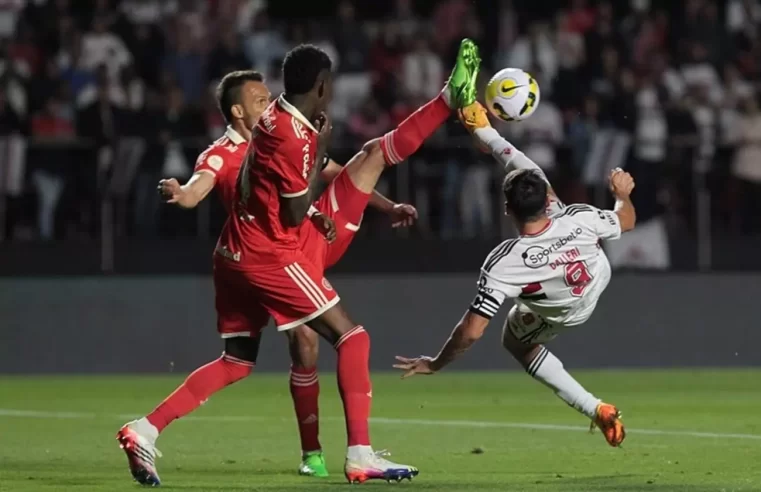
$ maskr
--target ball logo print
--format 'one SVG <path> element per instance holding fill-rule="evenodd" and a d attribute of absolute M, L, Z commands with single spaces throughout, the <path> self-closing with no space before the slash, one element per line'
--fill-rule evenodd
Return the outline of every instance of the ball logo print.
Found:
<path fill-rule="evenodd" d="M 517 121 L 525 119 L 531 116 L 538 106 L 540 99 L 540 91 L 537 81 L 529 74 L 522 70 L 514 68 L 507 68 L 496 73 L 488 83 L 485 96 L 487 109 L 495 116 L 505 121 Z"/>

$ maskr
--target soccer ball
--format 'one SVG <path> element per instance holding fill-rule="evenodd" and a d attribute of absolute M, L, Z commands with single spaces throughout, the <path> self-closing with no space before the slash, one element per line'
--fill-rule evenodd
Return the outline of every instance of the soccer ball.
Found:
<path fill-rule="evenodd" d="M 489 82 L 486 89 L 486 107 L 495 116 L 505 121 L 514 121 L 523 120 L 531 116 L 539 105 L 540 99 L 540 91 L 536 80 L 528 73 L 520 69 L 506 68 L 496 73 Z"/>

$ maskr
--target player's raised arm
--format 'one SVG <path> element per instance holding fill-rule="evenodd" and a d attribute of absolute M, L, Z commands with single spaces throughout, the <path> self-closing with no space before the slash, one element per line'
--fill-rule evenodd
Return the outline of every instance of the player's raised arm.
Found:
<path fill-rule="evenodd" d="M 185 209 L 191 209 L 196 207 L 209 193 L 214 187 L 216 178 L 213 174 L 202 171 L 198 171 L 193 174 L 186 184 L 182 185 L 174 178 L 168 179 L 163 179 L 159 182 L 158 189 L 166 203 L 173 204 Z"/>
<path fill-rule="evenodd" d="M 610 190 L 616 200 L 614 211 L 619 220 L 621 232 L 626 232 L 633 229 L 636 223 L 636 212 L 630 196 L 634 188 L 635 184 L 633 179 L 629 173 L 618 168 L 612 171 L 610 178 Z"/>

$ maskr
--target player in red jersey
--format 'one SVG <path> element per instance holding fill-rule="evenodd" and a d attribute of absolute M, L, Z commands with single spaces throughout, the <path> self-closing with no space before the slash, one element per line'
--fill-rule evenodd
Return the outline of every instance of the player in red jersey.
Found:
<path fill-rule="evenodd" d="M 173 178 L 159 181 L 159 191 L 167 202 L 188 209 L 195 208 L 215 188 L 228 213 L 233 201 L 237 176 L 250 139 L 250 131 L 270 101 L 270 93 L 261 74 L 253 71 L 237 71 L 229 74 L 221 81 L 217 91 L 218 105 L 229 125 L 224 135 L 198 157 L 193 175 L 184 186 Z M 327 268 L 333 265 L 343 255 L 359 227 L 359 221 L 346 215 L 346 211 L 352 210 L 352 203 L 365 200 L 364 194 L 352 186 L 341 172 L 342 166 L 328 158 L 321 174 L 324 181 L 331 184 L 316 203 L 310 221 L 304 221 L 299 232 L 303 248 L 309 249 L 311 255 Z M 302 460 L 298 472 L 303 475 L 324 477 L 328 474 L 319 438 L 319 383 L 316 366 L 318 356 L 319 336 L 312 330 L 303 325 L 287 332 L 292 356 L 290 388 L 296 412 L 302 447 Z M 390 216 L 392 227 L 408 226 L 413 223 L 417 213 L 413 206 L 397 204 L 375 191 L 370 197 L 369 205 Z M 338 233 L 332 219 L 323 213 L 332 215 L 337 223 Z M 331 242 L 324 240 L 326 234 L 331 238 Z M 222 332 L 223 338 L 230 335 Z M 342 210 L 339 204 L 346 205 Z"/>
<path fill-rule="evenodd" d="M 330 61 L 323 51 L 311 46 L 301 46 L 291 52 L 283 65 L 286 94 L 267 110 L 257 126 L 252 148 L 240 174 L 237 193 L 238 207 L 227 223 L 219 241 L 215 263 L 215 280 L 218 313 L 225 332 L 251 336 L 232 338 L 241 342 L 226 346 L 225 360 L 241 363 L 253 362 L 258 346 L 257 307 L 263 308 L 283 331 L 305 323 L 333 343 L 338 352 L 338 379 L 347 419 L 348 446 L 345 474 L 350 481 L 363 481 L 369 478 L 399 479 L 416 475 L 416 468 L 388 462 L 370 448 L 368 421 L 372 393 L 368 371 L 369 339 L 363 328 L 352 323 L 338 304 L 338 297 L 322 275 L 322 267 L 330 262 L 330 256 L 307 257 L 298 230 L 310 206 L 319 166 L 330 127 L 326 124 L 319 133 L 314 122 L 330 100 Z M 342 209 L 356 214 L 356 224 L 383 169 L 410 156 L 434 130 L 449 117 L 452 108 L 467 106 L 475 100 L 475 78 L 478 68 L 477 52 L 472 42 L 465 42 L 458 57 L 458 62 L 442 94 L 421 108 L 384 137 L 368 143 L 337 177 L 364 193 L 364 202 L 343 207 L 337 192 L 330 200 L 333 213 Z M 135 459 L 145 461 L 143 472 L 155 478 L 153 442 L 138 435 L 132 441 Z M 171 419 L 186 414 L 198 405 L 180 412 L 180 398 L 173 395 L 163 405 L 178 404 Z M 223 386 L 198 388 L 193 397 L 204 399 Z"/>

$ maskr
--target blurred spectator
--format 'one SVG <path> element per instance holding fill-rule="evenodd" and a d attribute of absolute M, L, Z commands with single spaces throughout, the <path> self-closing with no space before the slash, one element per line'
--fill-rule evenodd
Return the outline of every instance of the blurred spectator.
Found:
<path fill-rule="evenodd" d="M 313 44 L 327 53 L 332 62 L 332 71 L 340 71 L 341 62 L 342 62 L 339 52 L 328 33 L 329 27 L 324 26 L 319 23 L 313 22 L 310 27 L 311 35 L 311 44 Z"/>
<path fill-rule="evenodd" d="M 699 87 L 701 91 L 706 91 L 710 101 L 714 104 L 720 103 L 723 97 L 723 88 L 717 70 L 708 58 L 709 52 L 705 45 L 699 42 L 695 42 L 691 47 L 688 61 L 682 67 L 682 75 L 687 86 L 695 87 Z"/>
<path fill-rule="evenodd" d="M 754 0 L 729 0 L 726 5 L 726 26 L 730 34 L 735 35 L 743 35 L 752 39 L 757 38 L 759 25 L 761 25 L 761 4 Z"/>
<path fill-rule="evenodd" d="M 528 33 L 519 37 L 515 42 L 504 63 L 498 66 L 521 67 L 527 68 L 529 67 L 538 66 L 544 75 L 546 80 L 553 80 L 557 73 L 558 67 L 558 56 L 550 36 L 549 28 L 548 24 L 536 22 L 531 24 L 528 28 Z M 547 84 L 542 87 L 549 90 L 550 84 Z"/>
<path fill-rule="evenodd" d="M 599 114 L 600 110 L 598 101 L 593 96 L 587 96 L 583 103 L 583 107 L 581 112 L 577 112 L 573 110 L 569 111 L 570 115 L 570 120 L 568 126 L 568 133 L 569 143 L 571 147 L 571 161 L 573 166 L 572 171 L 575 176 L 580 176 L 586 165 L 592 142 L 599 127 Z"/>
<path fill-rule="evenodd" d="M 363 27 L 356 19 L 356 9 L 353 3 L 348 0 L 344 0 L 339 4 L 337 22 L 334 26 L 335 39 L 336 47 L 340 56 L 341 64 L 338 68 L 341 73 L 354 73 L 366 71 L 367 66 L 367 60 L 370 47 L 370 43 Z"/>
<path fill-rule="evenodd" d="M 508 51 L 517 37 L 518 33 L 518 16 L 514 8 L 512 0 L 499 0 L 497 39 L 496 53 L 502 53 Z M 496 66 L 500 66 L 499 60 L 494 60 Z"/>
<path fill-rule="evenodd" d="M 568 24 L 567 28 L 569 32 L 571 32 L 583 35 L 591 29 L 595 25 L 596 15 L 595 9 L 589 5 L 587 0 L 572 0 L 572 6 L 568 14 Z"/>
<path fill-rule="evenodd" d="M 103 17 L 95 17 L 92 23 L 91 30 L 82 37 L 82 61 L 83 67 L 92 70 L 102 65 L 106 66 L 109 76 L 113 79 L 117 78 L 122 69 L 132 61 L 132 56 L 122 39 L 109 31 L 109 20 Z"/>
<path fill-rule="evenodd" d="M 164 69 L 179 86 L 183 93 L 184 100 L 191 104 L 199 103 L 206 86 L 204 76 L 205 72 L 204 59 L 198 47 L 188 32 L 181 25 L 177 25 L 175 31 L 172 45 L 169 48 L 163 63 Z"/>
<path fill-rule="evenodd" d="M 32 76 L 38 73 L 41 67 L 43 61 L 42 54 L 37 41 L 34 30 L 26 22 L 20 22 L 17 26 L 17 30 L 15 38 L 8 47 L 8 57 L 13 60 L 20 71 L 27 76 Z"/>
<path fill-rule="evenodd" d="M 394 0 L 394 4 L 393 19 L 399 26 L 400 31 L 403 37 L 410 39 L 420 30 L 420 20 L 416 15 L 413 8 L 413 4 L 412 0 Z"/>
<path fill-rule="evenodd" d="M 385 133 L 389 128 L 390 124 L 388 116 L 381 108 L 377 100 L 369 96 L 358 112 L 349 120 L 347 130 L 354 142 L 353 147 L 357 148 L 364 143 Z"/>
<path fill-rule="evenodd" d="M 213 81 L 218 81 L 227 73 L 237 70 L 241 70 L 249 67 L 249 63 L 243 51 L 241 39 L 236 31 L 228 29 L 220 33 L 216 44 L 209 54 L 209 62 L 207 68 L 207 79 Z"/>
<path fill-rule="evenodd" d="M 461 37 L 463 25 L 463 19 L 467 19 L 471 12 L 471 4 L 466 0 L 443 0 L 438 2 L 434 10 L 433 18 L 434 34 L 434 46 L 438 52 L 442 53 L 450 50 L 453 43 L 459 43 Z"/>
<path fill-rule="evenodd" d="M 156 24 L 164 18 L 177 12 L 178 6 L 177 0 L 121 0 L 121 11 L 131 23 L 138 25 L 151 25 Z"/>
<path fill-rule="evenodd" d="M 413 42 L 413 50 L 406 54 L 403 61 L 403 73 L 404 87 L 408 95 L 417 99 L 428 100 L 436 96 L 440 91 L 445 79 L 442 61 L 430 48 L 430 42 L 424 33 L 418 33 Z"/>
<path fill-rule="evenodd" d="M 159 83 L 162 63 L 164 59 L 165 49 L 165 41 L 163 33 L 155 25 L 137 25 L 131 37 L 130 47 L 135 57 L 135 65 L 138 75 L 145 81 L 147 85 L 154 88 L 158 87 Z"/>
<path fill-rule="evenodd" d="M 0 6 L 0 39 L 5 38 L 10 38 L 14 33 L 20 17 L 20 15 L 24 8 L 27 0 L 4 0 Z"/>
<path fill-rule="evenodd" d="M 514 126 L 514 133 L 519 140 L 521 150 L 550 176 L 554 175 L 557 166 L 556 153 L 556 146 L 562 142 L 564 135 L 563 121 L 561 113 L 551 100 L 544 99 L 539 105 L 531 117 Z M 541 77 L 543 73 L 534 69 L 534 77 Z M 542 80 L 537 78 L 541 85 Z"/>
<path fill-rule="evenodd" d="M 636 191 L 632 198 L 638 203 L 638 220 L 644 223 L 658 214 L 657 204 L 660 178 L 664 175 L 664 166 L 667 153 L 668 135 L 667 121 L 664 109 L 668 95 L 665 89 L 657 83 L 653 76 L 644 78 L 636 94 L 636 120 L 633 144 L 633 158 L 626 167 L 636 181 Z"/>
<path fill-rule="evenodd" d="M 283 59 L 287 51 L 286 44 L 281 33 L 271 26 L 269 16 L 265 11 L 260 11 L 252 20 L 251 31 L 245 41 L 245 52 L 249 62 L 255 69 L 263 73 L 267 70 L 273 60 L 279 60 Z"/>
<path fill-rule="evenodd" d="M 404 51 L 399 25 L 392 21 L 388 21 L 384 26 L 370 53 L 370 68 L 372 75 L 373 88 L 382 106 L 389 107 L 393 104 L 394 92 L 399 82 L 399 77 Z"/>
<path fill-rule="evenodd" d="M 119 78 L 112 79 L 109 75 L 105 65 L 101 65 L 95 69 L 95 75 L 91 82 L 79 92 L 76 102 L 78 107 L 83 108 L 87 107 L 99 98 L 101 91 L 105 91 L 109 99 L 110 103 L 116 106 L 124 106 L 126 103 L 126 94 L 123 87 L 120 82 Z"/>
<path fill-rule="evenodd" d="M 761 232 L 761 110 L 757 94 L 752 94 L 744 99 L 742 103 L 742 115 L 738 123 L 736 134 L 738 146 L 732 162 L 731 170 L 733 177 L 738 181 L 739 195 L 739 202 L 736 207 L 735 224 L 743 233 L 755 233 Z"/>

